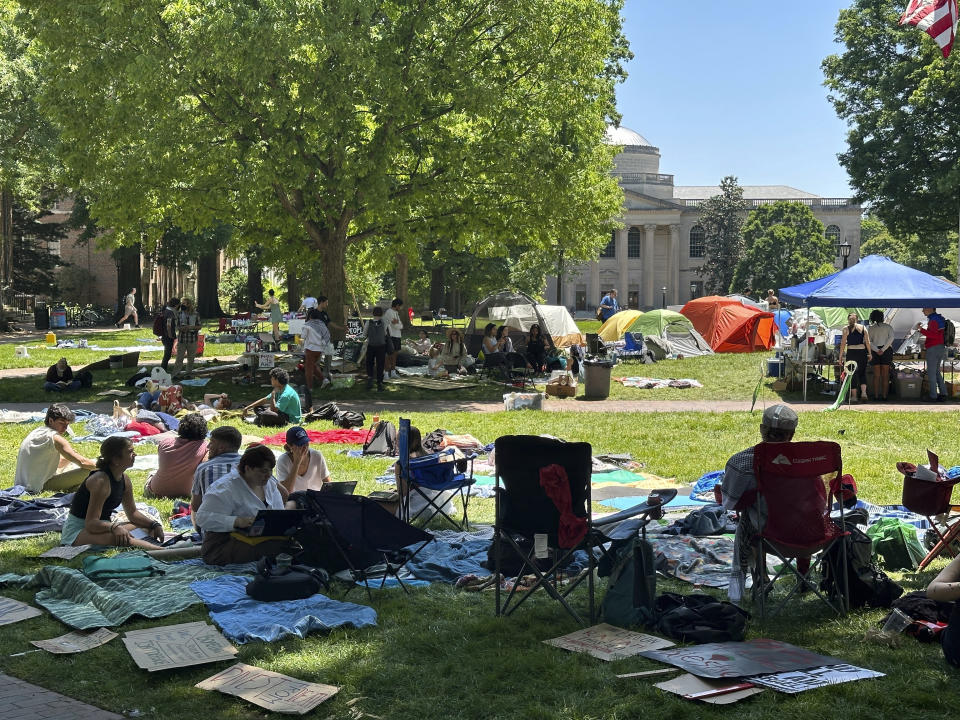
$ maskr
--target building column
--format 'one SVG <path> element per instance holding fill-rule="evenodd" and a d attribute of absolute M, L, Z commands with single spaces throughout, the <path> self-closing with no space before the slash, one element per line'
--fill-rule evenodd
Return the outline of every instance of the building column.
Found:
<path fill-rule="evenodd" d="M 590 273 L 587 294 L 587 303 L 588 309 L 595 309 L 599 306 L 602 296 L 600 292 L 600 286 L 599 261 L 592 261 L 590 264 Z"/>
<path fill-rule="evenodd" d="M 672 288 L 670 295 L 672 299 L 671 303 L 675 305 L 679 304 L 680 292 L 679 284 L 680 282 L 680 274 L 679 270 L 680 260 L 680 224 L 670 224 L 670 231 L 669 265 L 670 271 L 669 275 Z"/>
<path fill-rule="evenodd" d="M 618 291 L 620 298 L 620 305 L 624 306 L 628 299 L 629 277 L 627 242 L 627 231 L 625 228 L 617 231 L 616 238 L 616 254 L 618 265 Z"/>
<path fill-rule="evenodd" d="M 654 307 L 654 240 L 657 224 L 644 224 L 645 236 L 643 250 L 642 272 L 643 280 L 643 304 L 647 307 Z"/>

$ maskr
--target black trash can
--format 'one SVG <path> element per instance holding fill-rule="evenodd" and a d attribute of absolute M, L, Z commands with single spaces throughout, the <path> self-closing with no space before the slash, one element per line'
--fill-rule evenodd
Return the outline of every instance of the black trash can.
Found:
<path fill-rule="evenodd" d="M 613 363 L 607 360 L 591 359 L 587 359 L 584 363 L 585 388 L 583 396 L 587 399 L 606 399 L 609 395 L 610 390 L 611 374 Z"/>
<path fill-rule="evenodd" d="M 50 330 L 50 317 L 48 308 L 46 303 L 36 303 L 34 310 L 35 330 Z"/>

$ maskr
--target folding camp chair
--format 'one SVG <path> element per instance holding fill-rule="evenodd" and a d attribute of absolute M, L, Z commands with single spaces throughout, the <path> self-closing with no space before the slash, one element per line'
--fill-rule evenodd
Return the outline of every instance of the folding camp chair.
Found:
<path fill-rule="evenodd" d="M 541 587 L 562 605 L 578 623 L 584 624 L 584 620 L 568 601 L 567 596 L 587 579 L 590 625 L 595 621 L 594 577 L 597 561 L 594 551 L 613 540 L 629 538 L 644 530 L 647 522 L 662 515 L 662 506 L 676 496 L 676 489 L 654 491 L 649 502 L 597 520 L 591 518 L 591 483 L 592 451 L 589 443 L 567 443 L 556 439 L 533 436 L 502 436 L 495 441 L 496 487 L 496 508 L 493 544 L 495 577 L 501 578 L 505 560 L 517 561 L 517 578 L 531 573 L 536 578 L 525 590 L 518 590 L 519 582 L 515 582 L 501 603 L 500 582 L 495 583 L 496 615 L 509 615 Z M 587 568 L 561 588 L 562 572 L 578 550 L 586 550 Z"/>
<path fill-rule="evenodd" d="M 459 473 L 454 456 L 457 450 L 449 448 L 440 452 L 414 458 L 409 457 L 409 439 L 410 419 L 399 418 L 398 444 L 401 484 L 401 518 L 407 522 L 421 520 L 426 523 L 439 515 L 460 531 L 469 530 L 468 509 L 470 488 L 474 485 L 473 470 L 474 454 L 465 459 L 466 467 Z M 458 521 L 444 510 L 447 500 L 459 496 L 462 509 L 462 518 Z M 411 517 L 411 501 L 412 497 L 420 497 L 424 503 Z"/>
<path fill-rule="evenodd" d="M 905 474 L 903 482 L 902 505 L 912 512 L 926 516 L 932 531 L 938 539 L 934 546 L 919 564 L 919 570 L 924 570 L 931 561 L 943 553 L 952 557 L 956 556 L 955 544 L 960 536 L 960 515 L 954 514 L 960 507 L 951 505 L 951 496 L 954 485 L 960 482 L 960 477 L 946 480 L 937 479 L 925 479 Z"/>
<path fill-rule="evenodd" d="M 618 358 L 622 361 L 633 360 L 642 361 L 646 351 L 642 335 L 629 332 L 624 333 L 624 345 L 623 349 L 617 351 Z"/>
<path fill-rule="evenodd" d="M 399 574 L 408 562 L 414 557 L 434 538 L 430 533 L 402 521 L 369 497 L 355 495 L 343 495 L 306 490 L 303 503 L 309 514 L 310 522 L 323 528 L 334 555 L 340 562 L 338 567 L 345 567 L 356 583 L 363 582 L 371 599 L 369 579 L 379 577 L 381 589 L 389 576 L 394 577 L 404 591 L 408 591 Z"/>
<path fill-rule="evenodd" d="M 757 482 L 756 502 L 761 507 L 765 504 L 767 519 L 755 540 L 754 575 L 754 592 L 759 601 L 761 619 L 765 616 L 766 596 L 780 577 L 791 572 L 798 581 L 772 614 L 776 614 L 797 591 L 810 590 L 838 615 L 843 615 L 849 607 L 848 582 L 846 570 L 846 544 L 842 542 L 844 534 L 844 503 L 839 503 L 839 525 L 830 517 L 831 501 L 825 483 L 842 476 L 842 462 L 839 444 L 828 441 L 760 443 L 754 448 L 754 471 Z M 812 576 L 814 569 L 821 569 L 828 550 L 835 542 L 841 542 L 841 581 L 839 607 L 820 591 Z M 780 566 L 775 575 L 768 580 L 766 570 L 766 552 L 779 557 Z M 816 553 L 820 553 L 817 563 L 810 561 Z"/>

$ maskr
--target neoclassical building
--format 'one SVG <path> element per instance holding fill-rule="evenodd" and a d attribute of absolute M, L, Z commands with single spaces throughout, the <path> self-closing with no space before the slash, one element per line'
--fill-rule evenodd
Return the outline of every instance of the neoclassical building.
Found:
<path fill-rule="evenodd" d="M 622 127 L 608 129 L 607 141 L 623 148 L 615 159 L 615 173 L 624 192 L 623 229 L 613 232 L 610 242 L 597 259 L 572 270 L 563 280 L 561 298 L 557 298 L 555 276 L 547 284 L 547 302 L 592 311 L 609 288 L 617 288 L 621 305 L 643 309 L 660 306 L 665 298 L 667 305 L 678 305 L 703 294 L 703 281 L 695 272 L 705 259 L 704 235 L 698 224 L 700 202 L 721 192 L 719 186 L 675 186 L 673 175 L 660 173 L 660 150 L 633 130 Z M 851 246 L 848 263 L 853 265 L 859 259 L 861 206 L 847 198 L 826 198 L 784 185 L 748 186 L 742 188 L 749 208 L 784 200 L 803 202 L 824 225 L 826 234 L 837 249 L 837 267 L 842 266 L 838 247 L 845 242 Z"/>

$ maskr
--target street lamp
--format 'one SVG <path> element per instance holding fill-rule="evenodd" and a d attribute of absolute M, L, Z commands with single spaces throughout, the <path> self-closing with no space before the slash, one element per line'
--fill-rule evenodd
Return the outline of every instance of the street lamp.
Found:
<path fill-rule="evenodd" d="M 696 298 L 697 290 L 697 284 L 695 281 L 691 281 L 690 286 L 690 296 L 691 300 Z"/>
<path fill-rule="evenodd" d="M 661 288 L 662 296 L 662 308 L 665 309 L 666 305 L 666 293 L 667 289 L 665 285 Z"/>
<path fill-rule="evenodd" d="M 847 269 L 848 265 L 848 261 L 851 251 L 852 247 L 850 243 L 845 240 L 839 244 L 839 253 L 843 260 L 843 269 Z"/>

